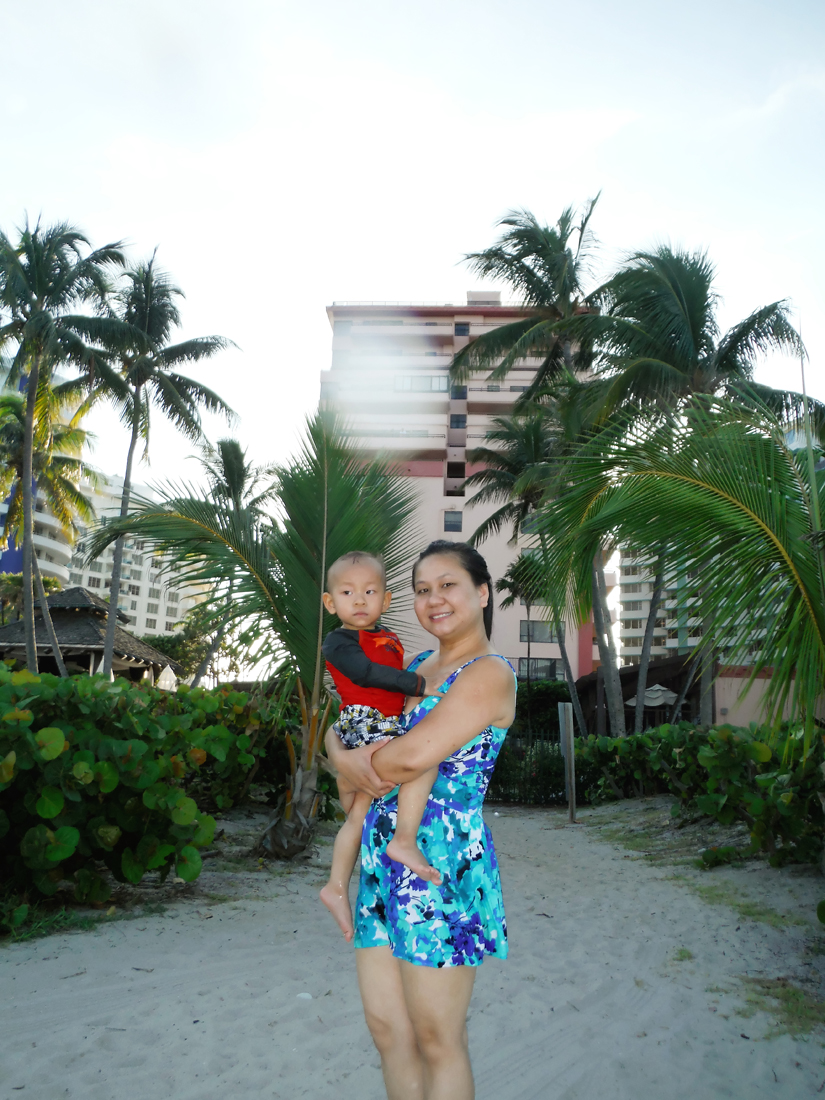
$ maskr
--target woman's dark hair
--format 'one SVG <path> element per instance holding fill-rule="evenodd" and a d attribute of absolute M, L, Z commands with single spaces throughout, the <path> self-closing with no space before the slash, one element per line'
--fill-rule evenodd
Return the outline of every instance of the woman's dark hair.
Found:
<path fill-rule="evenodd" d="M 415 589 L 415 577 L 418 566 L 425 558 L 435 555 L 452 555 L 458 559 L 462 567 L 470 576 L 476 586 L 486 585 L 488 589 L 488 603 L 483 609 L 483 621 L 487 639 L 491 637 L 493 621 L 494 588 L 491 576 L 485 560 L 476 549 L 466 543 L 447 540 L 434 540 L 423 550 L 414 564 L 412 572 L 412 584 Z"/>

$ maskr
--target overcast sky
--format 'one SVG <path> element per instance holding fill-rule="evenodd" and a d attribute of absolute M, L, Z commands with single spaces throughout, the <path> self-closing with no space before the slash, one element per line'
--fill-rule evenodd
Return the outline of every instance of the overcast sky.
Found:
<path fill-rule="evenodd" d="M 175 0 L 0 0 L 2 44 L 0 227 L 10 234 L 24 217 L 72 221 L 97 245 L 123 237 L 137 259 L 158 248 L 158 261 L 185 291 L 183 335 L 222 334 L 240 345 L 197 372 L 240 414 L 236 433 L 258 461 L 282 460 L 292 450 L 301 420 L 317 403 L 320 371 L 329 365 L 331 335 L 324 307 L 335 299 L 460 301 L 477 283 L 460 263 L 462 254 L 491 244 L 499 216 L 520 205 L 552 223 L 564 206 L 603 192 L 592 226 L 602 243 L 603 274 L 627 251 L 664 241 L 707 250 L 716 265 L 724 326 L 775 298 L 789 298 L 800 314 L 810 356 L 809 389 L 825 400 L 824 237 L 825 5 L 819 0 L 693 0 L 692 4 L 598 0 L 420 0 L 416 3 Z M 157 421 L 144 480 L 196 472 L 189 446 Z M 92 460 L 107 473 L 122 471 L 127 439 L 109 413 L 99 412 L 90 422 L 99 439 Z M 760 379 L 798 389 L 799 365 L 782 359 L 760 369 Z M 213 440 L 226 429 L 208 422 Z"/>

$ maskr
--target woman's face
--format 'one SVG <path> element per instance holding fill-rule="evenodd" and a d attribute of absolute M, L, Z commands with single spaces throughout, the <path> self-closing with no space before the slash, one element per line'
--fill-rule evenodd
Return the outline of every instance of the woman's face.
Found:
<path fill-rule="evenodd" d="M 483 632 L 483 609 L 487 604 L 489 594 L 487 584 L 477 587 L 456 556 L 451 554 L 429 556 L 419 563 L 415 571 L 414 600 L 415 612 L 422 627 L 438 638 L 448 638 L 464 631 L 475 629 Z"/>

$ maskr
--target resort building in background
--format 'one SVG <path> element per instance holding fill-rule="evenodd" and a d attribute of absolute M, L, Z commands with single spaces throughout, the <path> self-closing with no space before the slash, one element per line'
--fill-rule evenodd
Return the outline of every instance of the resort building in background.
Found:
<path fill-rule="evenodd" d="M 118 607 L 125 617 L 124 624 L 133 634 L 168 635 L 179 629 L 186 613 L 204 598 L 203 594 L 182 587 L 168 570 L 163 571 L 163 559 L 156 554 L 147 553 L 141 540 L 127 539 L 123 559 Z M 105 599 L 111 586 L 114 547 L 109 547 L 102 556 L 84 565 L 83 528 L 75 544 L 71 543 L 39 494 L 35 502 L 34 547 L 43 576 L 55 577 L 63 587 L 80 586 Z M 119 515 L 123 477 L 99 475 L 97 485 L 84 480 L 79 489 L 91 499 L 97 516 L 101 518 Z M 22 551 L 14 547 L 0 555 L 0 571 L 20 573 L 22 569 Z M 137 495 L 152 498 L 151 489 L 138 485 L 133 490 Z M 0 516 L 6 509 L 6 504 L 0 504 Z"/>
<path fill-rule="evenodd" d="M 619 569 L 620 602 L 620 663 L 624 665 L 639 663 L 655 580 L 655 559 L 622 553 Z M 673 573 L 666 573 L 653 634 L 652 659 L 686 655 L 699 643 L 701 636 L 701 620 L 690 612 L 696 600 L 690 577 L 680 577 Z"/>
<path fill-rule="evenodd" d="M 473 487 L 465 492 L 465 478 L 479 468 L 468 464 L 467 452 L 484 444 L 492 416 L 512 414 L 517 397 L 528 388 L 541 359 L 524 358 L 501 383 L 488 383 L 482 373 L 473 375 L 467 385 L 450 386 L 449 369 L 453 356 L 477 336 L 526 316 L 521 306 L 502 304 L 499 292 L 468 292 L 466 304 L 371 302 L 334 302 L 327 310 L 333 333 L 331 366 L 321 374 L 321 401 L 341 414 L 355 449 L 366 458 L 381 456 L 396 461 L 400 475 L 413 480 L 419 500 L 416 521 L 422 547 L 434 539 L 465 540 L 499 505 L 466 506 Z M 557 637 L 542 617 L 543 608 L 532 607 L 529 621 L 524 606 L 500 610 L 501 595 L 495 594 L 494 642 L 498 650 L 512 661 L 521 678 L 526 678 L 529 640 L 531 679 L 564 679 Z M 566 628 L 567 647 L 574 678 L 589 673 L 599 664 L 591 622 L 579 628 Z M 509 528 L 479 544 L 495 582 L 529 543 L 509 545 Z M 403 607 L 402 639 L 409 650 L 428 648 L 432 640 L 418 625 L 407 597 Z M 410 594 L 395 592 L 396 602 Z"/>

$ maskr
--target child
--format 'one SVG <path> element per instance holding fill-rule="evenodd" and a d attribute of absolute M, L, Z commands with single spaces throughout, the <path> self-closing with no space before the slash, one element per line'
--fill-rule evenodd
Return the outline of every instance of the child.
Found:
<path fill-rule="evenodd" d="M 342 626 L 330 632 L 323 644 L 324 658 L 342 701 L 341 715 L 333 728 L 347 748 L 353 748 L 405 732 L 397 727 L 406 696 L 419 697 L 438 693 L 428 692 L 424 678 L 417 673 L 403 670 L 403 648 L 398 637 L 378 624 L 379 616 L 389 608 L 391 599 L 382 562 L 373 555 L 356 551 L 343 555 L 332 564 L 327 575 L 328 591 L 323 594 L 324 606 L 341 620 Z M 361 843 L 362 826 L 372 798 L 366 793 L 352 791 L 339 779 L 339 796 L 347 817 L 334 842 L 330 879 L 319 895 L 336 920 L 348 942 L 353 938 L 354 930 L 348 888 Z M 440 884 L 441 876 L 428 864 L 417 845 L 417 833 L 438 768 L 433 768 L 415 780 L 402 785 L 399 790 L 396 834 L 386 850 L 392 859 L 409 867 L 418 877 Z"/>

